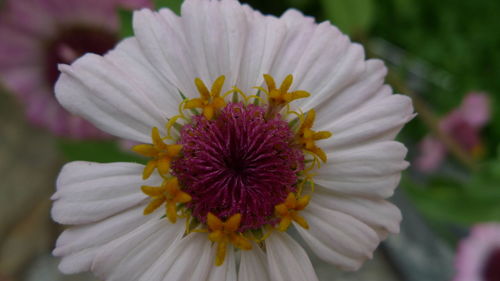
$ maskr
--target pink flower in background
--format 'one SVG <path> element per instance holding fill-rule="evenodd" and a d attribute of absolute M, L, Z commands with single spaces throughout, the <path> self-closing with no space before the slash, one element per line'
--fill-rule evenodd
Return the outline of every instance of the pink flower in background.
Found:
<path fill-rule="evenodd" d="M 500 223 L 493 223 L 491 224 L 480 224 L 472 228 L 470 236 L 460 242 L 455 262 L 456 274 L 453 281 L 496 281 L 500 280 Z"/>
<path fill-rule="evenodd" d="M 440 128 L 446 133 L 450 135 L 455 141 L 474 157 L 480 156 L 482 149 L 482 145 L 479 132 L 482 127 L 489 121 L 490 117 L 489 99 L 487 95 L 483 93 L 469 93 L 464 99 L 460 107 L 447 114 L 439 123 Z M 420 154 L 416 161 L 416 168 L 424 172 L 429 172 L 438 168 L 446 155 L 446 146 L 433 136 L 426 136 L 420 144 Z"/>
<path fill-rule="evenodd" d="M 70 63 L 83 54 L 88 52 L 103 54 L 113 47 L 119 39 L 118 35 L 119 27 L 118 8 L 133 9 L 150 6 L 150 0 L 8 0 L 3 5 L 0 14 L 0 83 L 19 98 L 20 102 L 25 106 L 28 119 L 33 124 L 44 127 L 57 135 L 75 138 L 100 138 L 108 136 L 86 121 L 69 113 L 58 104 L 54 96 L 53 87 L 59 75 L 57 67 L 58 63 Z"/>

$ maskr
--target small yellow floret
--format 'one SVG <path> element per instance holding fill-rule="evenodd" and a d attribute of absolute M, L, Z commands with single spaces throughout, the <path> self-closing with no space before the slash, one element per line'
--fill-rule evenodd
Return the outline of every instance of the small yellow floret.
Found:
<path fill-rule="evenodd" d="M 325 153 L 322 149 L 317 146 L 315 142 L 318 140 L 326 139 L 332 136 L 331 132 L 326 131 L 322 131 L 318 132 L 311 130 L 314 123 L 316 114 L 314 110 L 310 110 L 307 114 L 305 118 L 298 131 L 298 137 L 297 135 L 298 142 L 302 145 L 304 149 L 309 151 L 313 153 L 319 157 L 323 162 L 327 162 L 327 157 Z"/>
<path fill-rule="evenodd" d="M 195 84 L 200 94 L 200 98 L 191 99 L 187 101 L 184 107 L 187 109 L 201 108 L 203 111 L 203 115 L 210 121 L 218 111 L 226 105 L 225 101 L 220 95 L 225 80 L 225 76 L 220 76 L 214 82 L 210 91 L 208 89 L 202 80 L 198 78 L 195 79 Z"/>
<path fill-rule="evenodd" d="M 278 230 L 283 231 L 287 230 L 292 221 L 294 221 L 302 227 L 308 230 L 309 226 L 308 223 L 303 217 L 298 214 L 298 212 L 304 209 L 308 204 L 310 200 L 310 196 L 308 195 L 304 196 L 299 199 L 297 199 L 294 193 L 289 193 L 284 203 L 275 206 L 275 215 L 281 218 Z"/>
<path fill-rule="evenodd" d="M 179 186 L 178 179 L 174 177 L 163 181 L 162 185 L 158 187 L 150 186 L 142 186 L 141 189 L 144 193 L 152 198 L 151 202 L 147 206 L 144 210 L 144 215 L 147 215 L 151 213 L 159 207 L 166 202 L 166 215 L 170 222 L 175 223 L 177 218 L 177 203 L 186 203 L 192 200 L 190 195 L 182 191 Z"/>
<path fill-rule="evenodd" d="M 215 265 L 219 266 L 223 264 L 226 256 L 227 246 L 229 242 L 233 244 L 236 247 L 243 250 L 250 250 L 252 246 L 251 242 L 240 233 L 236 231 L 239 229 L 241 221 L 241 214 L 234 214 L 224 222 L 212 213 L 208 213 L 207 218 L 207 224 L 210 232 L 209 234 L 209 238 L 212 242 L 217 243 L 217 247 Z"/>
<path fill-rule="evenodd" d="M 290 74 L 283 80 L 279 88 L 277 88 L 273 77 L 267 74 L 264 74 L 264 79 L 267 85 L 268 89 L 269 108 L 269 112 L 271 112 L 271 116 L 278 112 L 285 106 L 289 103 L 297 99 L 309 97 L 310 95 L 307 91 L 297 90 L 299 91 L 288 92 L 293 82 L 293 76 Z"/>
<path fill-rule="evenodd" d="M 137 145 L 132 148 L 133 151 L 144 156 L 154 158 L 149 161 L 144 169 L 143 174 L 143 179 L 149 178 L 153 171 L 157 168 L 161 176 L 167 175 L 170 171 L 170 166 L 172 161 L 179 156 L 183 145 L 177 144 L 173 144 L 171 145 L 165 144 L 160 136 L 158 128 L 154 127 L 152 130 L 152 144 L 143 144 Z"/>

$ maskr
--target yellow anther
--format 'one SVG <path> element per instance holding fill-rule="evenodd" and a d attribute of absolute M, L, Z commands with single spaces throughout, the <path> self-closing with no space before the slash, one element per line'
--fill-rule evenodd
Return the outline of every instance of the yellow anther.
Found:
<path fill-rule="evenodd" d="M 143 174 L 143 179 L 149 178 L 152 173 L 156 168 L 162 176 L 167 175 L 170 171 L 170 166 L 172 161 L 179 156 L 183 145 L 177 144 L 173 144 L 171 145 L 165 144 L 160 136 L 158 128 L 154 127 L 152 130 L 152 144 L 143 144 L 137 145 L 132 148 L 133 151 L 144 156 L 154 158 L 149 161 L 144 169 Z"/>
<path fill-rule="evenodd" d="M 151 213 L 159 207 L 166 202 L 166 215 L 170 222 L 175 223 L 177 218 L 177 203 L 186 203 L 192 200 L 190 195 L 180 189 L 178 180 L 176 177 L 164 180 L 161 186 L 157 187 L 151 186 L 142 186 L 141 189 L 144 193 L 152 198 L 150 202 L 144 210 L 144 215 L 147 215 Z"/>
<path fill-rule="evenodd" d="M 215 266 L 219 266 L 223 264 L 225 259 L 227 248 L 228 243 L 232 243 L 236 247 L 243 250 L 250 250 L 252 246 L 251 242 L 238 231 L 241 221 L 241 214 L 234 214 L 224 222 L 212 213 L 208 213 L 207 218 L 207 224 L 210 232 L 208 237 L 212 242 L 217 243 Z"/>
<path fill-rule="evenodd" d="M 298 135 L 297 136 L 298 142 L 302 145 L 304 149 L 309 151 L 313 153 L 319 157 L 323 162 L 327 162 L 327 157 L 325 153 L 322 149 L 317 146 L 315 142 L 318 140 L 326 139 L 332 136 L 331 132 L 326 131 L 322 131 L 318 132 L 311 130 L 314 123 L 316 114 L 314 110 L 310 110 L 307 114 L 305 118 L 298 131 Z"/>
<path fill-rule="evenodd" d="M 200 94 L 200 98 L 189 99 L 184 106 L 186 110 L 187 109 L 201 108 L 203 111 L 203 115 L 210 121 L 218 111 L 226 105 L 225 100 L 220 96 L 223 85 L 225 80 L 225 76 L 220 76 L 214 82 L 210 91 L 208 89 L 202 80 L 198 78 L 195 79 L 195 84 Z"/>
<path fill-rule="evenodd" d="M 303 217 L 298 214 L 298 212 L 304 209 L 308 204 L 311 196 L 307 195 L 297 199 L 294 193 L 289 193 L 284 203 L 275 206 L 275 212 L 276 216 L 281 218 L 278 228 L 278 230 L 283 231 L 287 230 L 292 221 L 294 221 L 302 227 L 308 230 L 309 226 L 308 223 Z"/>
<path fill-rule="evenodd" d="M 272 116 L 280 111 L 284 106 L 293 101 L 297 99 L 309 97 L 310 95 L 307 91 L 297 90 L 299 91 L 288 92 L 293 82 L 293 76 L 290 74 L 283 80 L 279 88 L 277 88 L 273 77 L 267 74 L 264 74 L 264 79 L 268 87 L 269 111 L 270 116 Z"/>

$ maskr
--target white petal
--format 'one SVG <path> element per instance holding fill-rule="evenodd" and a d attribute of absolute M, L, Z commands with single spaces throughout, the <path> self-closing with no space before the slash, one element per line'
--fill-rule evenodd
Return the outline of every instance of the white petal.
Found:
<path fill-rule="evenodd" d="M 220 1 L 185 1 L 181 8 L 182 27 L 187 39 L 188 40 L 193 63 L 197 70 L 196 74 L 203 80 L 213 80 L 210 74 L 219 72 L 215 70 L 210 71 L 209 67 L 218 68 L 216 59 L 212 60 L 208 52 L 213 50 L 214 44 L 224 48 L 221 44 L 217 44 L 218 36 L 212 39 L 215 41 L 208 41 L 211 39 L 205 29 L 206 25 L 211 24 L 213 29 L 215 27 L 214 33 L 221 32 L 221 26 L 217 26 L 219 18 L 212 18 L 209 13 L 210 8 L 215 5 L 219 5 Z"/>
<path fill-rule="evenodd" d="M 186 39 L 183 30 L 181 18 L 168 9 L 163 9 L 158 13 L 144 9 L 134 13 L 133 24 L 136 37 L 147 59 L 150 63 L 165 80 L 174 85 L 187 97 L 194 97 L 198 95 L 194 84 L 194 80 L 197 76 L 196 69 L 193 64 L 190 48 L 190 43 Z"/>
<path fill-rule="evenodd" d="M 395 188 L 399 182 L 401 171 L 408 167 L 408 163 L 404 160 L 407 150 L 401 143 L 393 141 L 383 141 L 349 149 L 345 149 L 328 153 L 328 162 L 323 165 L 318 171 L 314 179 L 317 184 L 327 189 L 341 193 L 386 198 L 392 195 Z"/>
<path fill-rule="evenodd" d="M 271 68 L 277 57 L 281 51 L 286 51 L 281 48 L 285 42 L 285 37 L 288 31 L 285 24 L 274 17 L 268 16 L 264 16 L 254 10 L 247 9 L 247 17 L 249 22 L 248 27 L 248 32 L 244 52 L 241 63 L 237 85 L 240 89 L 247 93 L 252 93 L 255 91 L 251 88 L 263 84 L 263 74 L 272 74 Z"/>
<path fill-rule="evenodd" d="M 253 249 L 248 251 L 241 251 L 241 257 L 239 270 L 238 277 L 238 281 L 253 281 L 257 280 L 262 281 L 270 281 L 267 264 L 265 263 L 266 255 L 255 243 Z"/>
<path fill-rule="evenodd" d="M 195 97 L 199 95 L 194 85 L 194 78 L 199 77 L 207 84 L 211 84 L 219 75 L 226 75 L 226 81 L 224 91 L 235 85 L 247 93 L 253 93 L 252 87 L 260 85 L 263 81 L 262 74 L 271 72 L 271 67 L 284 43 L 286 32 L 286 24 L 273 16 L 263 16 L 259 13 L 232 0 L 216 1 L 207 1 L 187 0 L 182 7 L 182 19 L 165 8 L 158 13 L 143 10 L 134 14 L 134 27 L 138 41 L 152 65 L 169 81 L 176 86 L 188 97 Z"/>
<path fill-rule="evenodd" d="M 226 75 L 226 82 L 229 86 L 233 86 L 236 81 L 243 52 L 245 45 L 245 39 L 247 35 L 247 24 L 246 15 L 241 5 L 236 1 L 229 0 L 219 1 L 195 1 L 189 0 L 184 2 L 181 13 L 182 15 L 184 32 L 190 44 L 192 57 L 200 78 L 205 81 L 214 81 L 219 75 Z"/>
<path fill-rule="evenodd" d="M 220 266 L 214 266 L 214 258 L 212 259 L 211 268 L 210 274 L 206 280 L 209 281 L 237 281 L 236 265 L 235 252 L 233 246 L 228 246 L 228 247 L 224 263 Z M 202 279 L 192 277 L 191 280 L 193 281 L 202 280 Z M 215 251 L 212 251 L 212 257 L 215 257 Z"/>
<path fill-rule="evenodd" d="M 87 119 L 99 128 L 107 132 L 123 138 L 143 142 L 150 142 L 150 135 L 152 127 L 163 128 L 168 117 L 177 114 L 176 105 L 182 100 L 177 91 L 167 83 L 158 79 L 158 75 L 148 65 L 135 39 L 127 39 L 118 45 L 115 50 L 103 57 L 92 54 L 85 55 L 70 66 L 61 64 L 60 69 L 62 73 L 55 87 L 56 95 L 59 102 L 68 110 Z"/>
<path fill-rule="evenodd" d="M 145 224 L 126 235 L 113 241 L 99 249 L 99 252 L 93 261 L 92 270 L 99 278 L 107 281 L 136 280 L 147 270 L 151 267 L 158 257 L 166 251 L 170 245 L 174 243 L 181 238 L 184 232 L 184 223 L 183 219 L 174 224 L 172 224 L 165 219 L 160 219 L 157 215 Z"/>
<path fill-rule="evenodd" d="M 159 185 L 162 179 L 155 175 L 146 181 L 142 180 L 142 170 L 145 167 L 139 164 L 127 163 L 119 163 L 103 164 L 87 162 L 71 162 L 63 167 L 57 181 L 57 190 L 51 199 L 55 200 L 52 210 L 52 216 L 55 221 L 64 224 L 84 224 L 98 221 L 113 215 L 144 202 L 147 196 L 143 194 L 140 189 L 141 185 Z"/>
<path fill-rule="evenodd" d="M 364 59 L 363 48 L 358 44 L 352 44 L 347 36 L 342 33 L 328 22 L 324 22 L 318 25 L 314 24 L 312 19 L 305 17 L 298 12 L 291 10 L 281 16 L 288 28 L 285 41 L 273 64 L 270 74 L 280 81 L 288 74 L 293 74 L 295 78 L 291 90 L 305 90 L 311 93 L 311 98 L 298 100 L 294 103 L 305 111 L 311 108 L 317 108 L 327 103 L 329 112 L 333 109 L 339 111 L 346 103 L 330 103 L 332 97 L 341 93 L 349 85 L 357 81 L 361 82 L 365 80 L 367 64 Z M 366 93 L 361 92 L 368 96 L 371 92 Z"/>
<path fill-rule="evenodd" d="M 332 26 L 327 21 L 317 26 L 309 45 L 304 50 L 293 76 L 297 77 L 297 83 L 293 89 L 305 90 L 310 92 L 311 97 L 300 100 L 296 103 L 306 112 L 311 108 L 318 108 L 323 104 L 329 103 L 328 112 L 337 111 L 344 104 L 334 103 L 331 102 L 338 93 L 362 77 L 365 70 L 365 63 L 363 49 L 359 44 L 352 44 L 347 36 L 340 33 L 338 29 Z"/>
<path fill-rule="evenodd" d="M 157 72 L 151 64 L 146 58 L 138 43 L 137 38 L 127 38 L 113 50 L 104 56 L 106 61 L 125 71 L 123 74 L 129 82 L 137 86 L 142 91 L 135 93 L 143 96 L 151 101 L 149 105 L 154 106 L 149 110 L 154 111 L 161 116 L 162 121 L 173 116 L 178 114 L 178 104 L 183 100 L 179 93 L 178 89 L 166 80 L 162 78 L 161 74 Z"/>
<path fill-rule="evenodd" d="M 357 219 L 378 231 L 383 230 L 392 233 L 399 233 L 399 227 L 402 217 L 400 210 L 394 204 L 382 199 L 354 196 L 352 196 L 333 192 L 318 186 L 314 193 L 312 200 L 315 203 L 323 207 L 345 213 Z"/>
<path fill-rule="evenodd" d="M 405 123 L 406 123 L 414 117 L 411 99 L 405 96 L 399 95 L 388 95 L 389 88 L 386 87 L 381 89 L 381 98 L 378 98 L 372 102 L 337 119 L 332 119 L 325 121 L 325 125 L 316 127 L 316 130 L 333 132 L 333 136 L 326 140 L 318 142 L 318 145 L 326 151 L 337 151 L 341 149 L 358 146 L 364 144 L 384 140 L 393 140 Z M 318 118 L 322 118 L 320 114 L 317 114 Z"/>
<path fill-rule="evenodd" d="M 73 274 L 85 272 L 89 271 L 91 267 L 92 261 L 96 254 L 98 250 L 97 248 L 89 248 L 84 250 L 73 253 L 62 257 L 61 261 L 58 266 L 59 271 L 65 274 Z"/>
<path fill-rule="evenodd" d="M 213 252 L 210 240 L 208 240 L 206 233 L 191 233 L 180 240 L 173 243 L 139 279 L 139 281 L 165 280 L 166 281 L 185 281 L 206 280 L 212 267 L 214 267 L 213 260 Z"/>
<path fill-rule="evenodd" d="M 318 280 L 308 256 L 302 247 L 288 235 L 286 233 L 274 232 L 266 241 L 266 246 L 268 265 L 269 267 L 270 279 L 274 281 L 316 281 Z"/>
<path fill-rule="evenodd" d="M 362 46 L 355 44 L 351 44 L 345 55 L 347 65 L 338 66 L 342 74 L 341 80 L 337 81 L 327 80 L 328 84 L 320 91 L 311 93 L 313 97 L 304 101 L 303 109 L 306 110 L 313 107 L 317 112 L 317 119 L 314 125 L 320 128 L 329 124 L 333 121 L 351 112 L 363 108 L 364 104 L 369 104 L 372 100 L 380 98 L 379 93 L 384 87 L 383 84 L 387 70 L 382 61 L 378 60 L 371 60 L 365 61 Z M 357 64 L 357 67 L 349 71 L 349 69 Z M 347 80 L 347 85 L 344 81 Z"/>
<path fill-rule="evenodd" d="M 292 73 L 296 79 L 290 90 L 305 90 L 311 93 L 311 98 L 298 100 L 295 104 L 305 111 L 314 108 L 319 113 L 316 122 L 316 127 L 321 128 L 328 125 L 333 121 L 350 112 L 355 111 L 363 106 L 385 96 L 392 94 L 392 90 L 383 84 L 387 70 L 381 60 L 371 60 L 365 61 L 364 51 L 361 45 L 350 42 L 349 38 L 328 22 L 317 25 L 312 24 L 311 19 L 304 17 L 299 13 L 294 11 L 289 11 L 282 17 L 287 24 L 288 28 L 286 39 L 272 66 L 271 73 L 279 81 L 288 74 Z"/>
<path fill-rule="evenodd" d="M 376 232 L 365 224 L 350 216 L 343 213 L 324 208 L 311 201 L 307 208 L 301 213 L 307 221 L 310 227 L 307 231 L 298 225 L 296 228 L 306 242 L 317 255 L 322 259 L 333 264 L 337 265 L 346 270 L 357 270 L 365 260 L 372 257 L 372 254 L 379 242 L 378 236 Z"/>
<path fill-rule="evenodd" d="M 311 27 L 315 26 L 315 20 L 314 18 L 309 16 L 305 16 L 298 10 L 291 8 L 293 9 L 288 9 L 280 18 L 285 21 L 289 29 L 291 29 L 294 27 L 308 25 Z"/>
<path fill-rule="evenodd" d="M 142 213 L 143 206 L 139 206 L 123 212 L 99 222 L 70 228 L 62 233 L 58 239 L 53 254 L 63 258 L 58 268 L 64 273 L 71 274 L 90 270 L 92 262 L 101 247 L 113 240 L 119 238 L 146 223 L 151 217 L 144 216 Z"/>
<path fill-rule="evenodd" d="M 308 69 L 308 63 L 317 53 L 314 47 L 319 45 L 312 44 L 313 38 L 321 33 L 325 36 L 321 38 L 333 39 L 324 31 L 332 31 L 332 29 L 324 28 L 327 24 L 322 24 L 321 27 L 312 23 L 310 18 L 305 17 L 297 11 L 289 10 L 281 17 L 281 21 L 285 23 L 287 28 L 285 40 L 281 45 L 280 51 L 276 55 L 270 73 L 277 81 L 279 84 L 286 75 L 293 74 L 295 79 L 291 89 L 296 89 L 305 86 L 301 83 L 305 80 L 304 74 Z"/>

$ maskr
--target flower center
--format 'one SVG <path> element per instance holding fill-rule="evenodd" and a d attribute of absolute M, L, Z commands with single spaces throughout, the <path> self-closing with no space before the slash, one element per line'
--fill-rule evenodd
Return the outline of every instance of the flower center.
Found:
<path fill-rule="evenodd" d="M 191 195 L 193 199 L 188 205 L 194 217 L 205 223 L 209 211 L 221 218 L 227 218 L 238 213 L 242 215 L 240 230 L 256 229 L 273 221 L 274 206 L 283 202 L 289 193 L 296 191 L 297 175 L 304 168 L 304 157 L 301 148 L 294 144 L 294 135 L 287 122 L 283 120 L 279 114 L 268 120 L 264 118 L 266 111 L 264 107 L 251 104 L 246 106 L 242 103 L 229 103 L 215 119 L 209 120 L 202 116 L 195 116 L 193 123 L 185 126 L 181 132 L 179 143 L 183 145 L 183 156 L 173 163 L 173 175 L 179 178 L 185 187 L 184 191 Z"/>
<path fill-rule="evenodd" d="M 491 253 L 487 259 L 482 273 L 483 277 L 485 281 L 500 281 L 500 247 L 496 247 Z"/>
<path fill-rule="evenodd" d="M 118 41 L 116 34 L 102 28 L 90 26 L 81 26 L 76 26 L 68 27 L 59 31 L 55 38 L 48 42 L 46 46 L 45 61 L 45 68 L 46 78 L 49 86 L 53 87 L 59 76 L 58 64 L 69 64 L 85 53 L 94 53 L 102 55 L 115 46 Z"/>
<path fill-rule="evenodd" d="M 143 172 L 143 178 L 147 179 L 155 170 L 165 179 L 160 187 L 142 186 L 142 191 L 152 199 L 143 212 L 147 215 L 165 203 L 166 217 L 170 222 L 175 223 L 178 217 L 186 217 L 186 235 L 193 231 L 209 233 L 208 238 L 217 244 L 216 265 L 223 264 L 228 243 L 242 250 L 252 249 L 251 239 L 258 243 L 264 241 L 274 228 L 285 232 L 293 221 L 307 230 L 309 224 L 299 213 L 307 206 L 311 197 L 302 193 L 307 186 L 313 190 L 314 184 L 310 171 L 327 161 L 327 156 L 315 142 L 331 137 L 331 132 L 317 132 L 312 129 L 316 115 L 313 109 L 306 114 L 290 110 L 290 101 L 310 96 L 306 91 L 289 91 L 293 81 L 292 75 L 288 75 L 278 88 L 270 75 L 263 75 L 268 88 L 256 87 L 258 94 L 248 96 L 236 87 L 221 95 L 225 77 L 221 76 L 214 81 L 210 91 L 201 79 L 195 78 L 195 84 L 200 94 L 200 98 L 186 99 L 179 105 L 179 114 L 169 119 L 164 136 L 157 127 L 152 129 L 152 143 L 134 146 L 133 151 L 150 158 Z M 262 92 L 267 95 L 267 101 L 261 97 Z"/>

